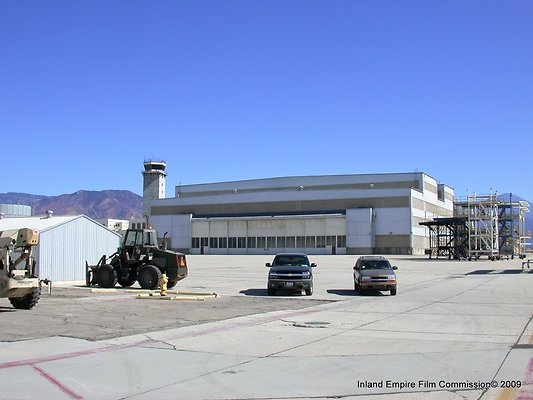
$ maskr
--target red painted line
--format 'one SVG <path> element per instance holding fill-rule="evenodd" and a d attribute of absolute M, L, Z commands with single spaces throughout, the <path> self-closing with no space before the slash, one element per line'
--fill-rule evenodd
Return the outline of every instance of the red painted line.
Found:
<path fill-rule="evenodd" d="M 533 356 L 529 361 L 526 372 L 519 395 L 515 400 L 533 400 L 533 391 L 531 391 L 532 387 L 527 385 L 533 385 Z"/>
<path fill-rule="evenodd" d="M 138 346 L 154 342 L 151 340 L 145 340 L 129 344 L 112 346 L 75 352 L 60 354 L 30 359 L 0 363 L 0 369 L 4 369 L 29 365 L 33 367 L 35 364 L 54 361 L 102 353 L 106 352 L 115 351 Z"/>
<path fill-rule="evenodd" d="M 528 365 L 523 383 L 527 385 L 529 385 L 533 384 L 533 357 L 532 357 L 529 362 Z"/>
<path fill-rule="evenodd" d="M 78 400 L 82 400 L 83 397 L 72 391 L 55 378 L 39 367 L 35 364 L 63 360 L 114 351 L 117 351 L 149 344 L 158 341 L 149 339 L 127 344 L 110 346 L 94 349 L 54 355 L 23 360 L 0 363 L 0 369 L 6 369 L 29 365 L 43 377 L 56 386 L 73 399 Z M 231 330 L 238 328 L 253 326 L 270 322 L 284 318 L 310 314 L 320 310 L 304 310 L 293 311 L 280 315 L 278 314 L 267 317 L 247 319 L 245 321 L 233 323 L 227 325 L 217 326 L 196 332 L 188 332 L 172 336 L 170 339 L 179 339 L 203 336 L 213 333 Z"/>
<path fill-rule="evenodd" d="M 533 394 L 528 394 L 523 392 L 514 400 L 533 400 Z"/>
<path fill-rule="evenodd" d="M 68 353 L 54 355 L 22 360 L 0 363 L 0 370 L 4 369 L 30 365 L 31 366 L 40 363 L 63 360 L 73 358 L 91 355 L 137 347 L 158 341 L 148 339 L 132 343 L 120 345 L 115 345 L 99 348 Z M 280 315 L 278 314 L 266 317 L 247 319 L 242 322 L 237 322 L 226 325 L 209 328 L 194 332 L 187 332 L 175 335 L 167 339 L 180 339 L 196 337 L 207 335 L 213 333 L 228 331 L 233 329 L 258 325 L 274 321 L 285 318 L 310 314 L 320 311 L 321 310 L 304 310 L 293 311 Z"/>
<path fill-rule="evenodd" d="M 42 369 L 34 365 L 32 367 L 42 376 L 47 380 L 56 386 L 62 391 L 70 397 L 70 398 L 78 400 L 82 400 L 84 398 L 71 390 L 55 378 Z"/>

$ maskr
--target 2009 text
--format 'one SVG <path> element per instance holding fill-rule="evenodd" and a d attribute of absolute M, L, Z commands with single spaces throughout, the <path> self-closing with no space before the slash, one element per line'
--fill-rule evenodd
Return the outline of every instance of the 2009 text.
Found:
<path fill-rule="evenodd" d="M 364 380 L 357 380 L 356 383 L 357 388 L 372 389 L 396 389 L 400 390 L 419 389 L 479 389 L 483 390 L 491 388 L 520 388 L 522 384 L 521 380 L 512 380 L 472 381 L 460 381 L 434 380 L 436 381 L 424 380 L 413 381 L 405 380 L 401 381 L 389 380 L 372 381 Z"/>

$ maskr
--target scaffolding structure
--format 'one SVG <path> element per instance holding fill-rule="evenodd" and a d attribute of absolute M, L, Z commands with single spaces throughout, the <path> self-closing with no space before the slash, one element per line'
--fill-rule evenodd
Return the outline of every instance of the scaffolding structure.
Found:
<path fill-rule="evenodd" d="M 434 255 L 436 258 L 443 257 L 450 259 L 462 259 L 467 257 L 468 233 L 468 229 L 466 219 L 461 217 L 449 217 L 447 218 L 436 218 L 432 221 L 421 222 L 420 225 L 426 226 L 429 230 L 430 248 L 426 252 L 431 259 Z"/>
<path fill-rule="evenodd" d="M 491 260 L 499 259 L 503 257 L 512 258 L 516 257 L 525 258 L 526 243 L 531 237 L 525 233 L 525 213 L 529 211 L 529 203 L 523 200 L 515 201 L 510 193 L 508 202 L 492 193 L 488 195 L 469 195 L 466 201 L 455 201 L 454 206 L 454 217 L 448 218 L 435 218 L 431 221 L 420 222 L 420 225 L 425 226 L 429 229 L 429 235 L 430 248 L 425 252 L 431 256 L 442 256 L 455 259 L 467 258 L 469 260 L 478 259 L 482 256 L 486 256 Z"/>
<path fill-rule="evenodd" d="M 498 218 L 499 222 L 499 237 L 500 255 L 509 257 L 513 259 L 514 257 L 525 258 L 526 254 L 526 247 L 527 241 L 532 238 L 527 234 L 525 226 L 525 213 L 529 211 L 529 202 L 521 200 L 514 201 L 511 193 L 507 202 L 503 198 L 498 206 L 499 212 Z"/>
<path fill-rule="evenodd" d="M 467 202 L 467 213 L 469 233 L 468 248 L 468 260 L 477 259 L 482 256 L 486 256 L 491 260 L 498 258 L 500 253 L 499 244 L 498 199 L 497 195 L 492 193 L 489 195 L 469 195 Z"/>

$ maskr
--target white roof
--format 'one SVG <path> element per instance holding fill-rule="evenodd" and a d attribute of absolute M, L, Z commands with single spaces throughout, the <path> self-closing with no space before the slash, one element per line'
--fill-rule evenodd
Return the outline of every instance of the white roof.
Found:
<path fill-rule="evenodd" d="M 41 232 L 52 228 L 59 225 L 64 224 L 79 218 L 84 218 L 95 223 L 98 223 L 83 215 L 79 215 L 77 216 L 53 216 L 49 218 L 45 216 L 33 217 L 16 217 L 0 219 L 0 231 L 8 230 L 12 229 L 29 228 L 37 230 Z M 103 224 L 101 228 L 107 229 Z"/>

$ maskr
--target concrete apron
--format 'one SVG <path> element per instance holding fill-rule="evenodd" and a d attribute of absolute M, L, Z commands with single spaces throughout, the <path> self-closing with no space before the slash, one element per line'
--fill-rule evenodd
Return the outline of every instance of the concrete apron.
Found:
<path fill-rule="evenodd" d="M 525 297 L 502 303 L 491 303 L 494 288 L 490 277 L 444 282 L 435 286 L 404 290 L 396 296 L 362 297 L 291 311 L 279 311 L 98 342 L 58 337 L 22 342 L 0 344 L 0 399 L 52 398 L 57 399 L 282 399 L 335 397 L 365 399 L 395 398 L 402 399 L 532 399 L 533 362 L 531 306 Z M 501 381 L 520 382 L 520 388 L 499 388 Z M 495 380 L 498 387 L 486 390 Z"/>

